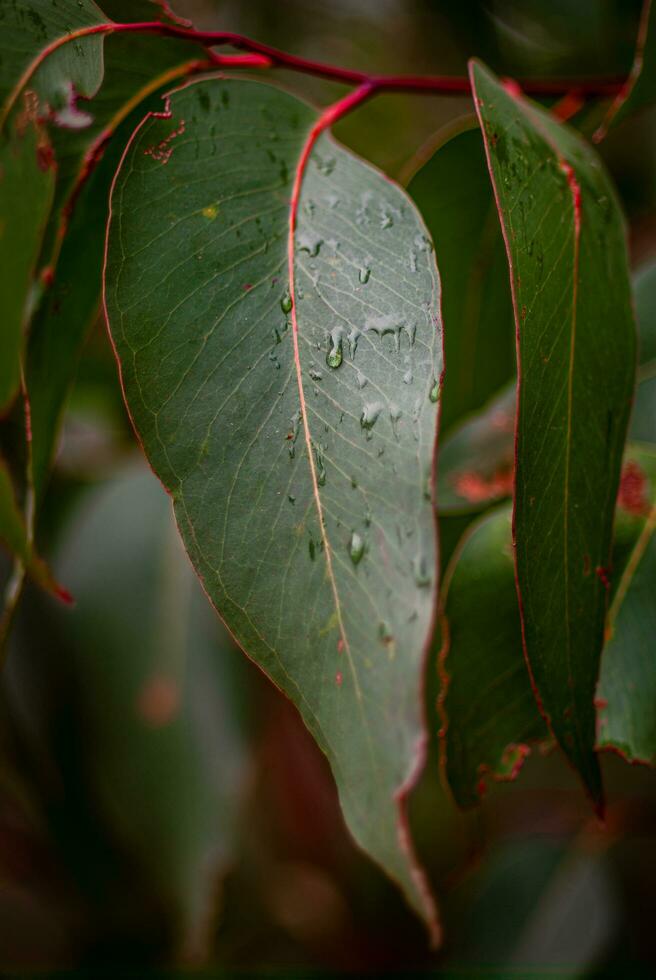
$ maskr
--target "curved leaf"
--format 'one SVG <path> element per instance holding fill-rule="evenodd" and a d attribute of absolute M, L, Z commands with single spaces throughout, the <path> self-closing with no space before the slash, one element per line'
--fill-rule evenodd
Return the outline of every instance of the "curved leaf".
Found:
<path fill-rule="evenodd" d="M 656 100 L 656 4 L 651 0 L 644 0 L 636 44 L 635 58 L 628 78 L 621 91 L 614 100 L 602 124 L 593 136 L 598 141 L 604 138 L 609 128 L 617 123 L 634 111 L 653 104 Z"/>
<path fill-rule="evenodd" d="M 548 732 L 537 708 L 522 651 L 521 624 L 515 586 L 511 531 L 511 507 L 503 506 L 482 518 L 468 530 L 452 559 L 444 581 L 443 605 L 445 642 L 441 654 L 443 686 L 440 702 L 444 719 L 442 732 L 445 771 L 458 805 L 468 806 L 478 802 L 485 787 L 484 778 L 489 772 L 495 779 L 513 779 L 530 751 L 529 742 L 546 738 Z"/>
<path fill-rule="evenodd" d="M 0 415 L 7 410 L 18 391 L 20 380 L 20 363 L 29 294 L 42 240 L 54 193 L 55 171 L 50 155 L 50 146 L 43 128 L 37 123 L 35 110 L 26 103 L 22 117 L 12 122 L 10 136 L 0 136 L 0 295 L 2 299 L 2 322 L 0 326 Z"/>
<path fill-rule="evenodd" d="M 483 145 L 479 130 L 475 128 L 460 132 L 440 146 L 409 182 L 408 191 L 420 210 L 434 241 L 442 278 L 442 313 L 450 328 L 445 335 L 445 360 L 448 370 L 445 375 L 440 414 L 441 431 L 445 432 L 464 415 L 478 408 L 513 375 L 515 366 L 512 305 L 503 240 L 487 171 Z"/>
<path fill-rule="evenodd" d="M 398 881 L 411 902 L 433 923 L 433 909 L 412 855 L 403 813 L 403 800 L 421 764 L 425 741 L 420 692 L 424 649 L 430 636 L 435 589 L 436 547 L 430 491 L 441 364 L 438 278 L 431 247 L 418 214 L 399 188 L 323 134 L 311 151 L 302 175 L 295 239 L 289 237 L 291 186 L 317 115 L 307 104 L 271 86 L 249 81 L 216 79 L 189 85 L 171 95 L 167 111 L 147 118 L 133 137 L 113 187 L 105 280 L 106 313 L 120 363 L 127 404 L 153 468 L 171 492 L 183 540 L 206 591 L 244 649 L 292 699 L 332 765 L 347 821 L 357 841 Z M 288 293 L 291 261 L 297 295 Z"/>
<path fill-rule="evenodd" d="M 615 193 L 594 152 L 582 139 L 543 110 L 506 89 L 486 68 L 473 62 L 471 78 L 507 246 L 518 336 L 519 380 L 514 525 L 517 573 L 526 654 L 545 714 L 554 733 L 599 807 L 602 800 L 601 774 L 594 750 L 595 722 L 593 699 L 603 635 L 613 516 L 635 372 L 635 341 L 623 223 Z"/>
<path fill-rule="evenodd" d="M 17 84 L 39 55 L 49 45 L 77 29 L 107 22 L 107 18 L 92 0 L 20 0 L 20 2 L 5 2 L 0 7 L 0 116 L 16 93 Z M 102 37 L 89 36 L 74 43 L 66 44 L 54 52 L 37 70 L 29 80 L 28 86 L 38 97 L 41 112 L 67 113 L 74 104 L 77 96 L 92 97 L 101 83 L 103 74 Z"/>
<path fill-rule="evenodd" d="M 620 568 L 621 572 L 608 614 L 606 644 L 602 655 L 600 677 L 597 692 L 598 724 L 597 742 L 600 748 L 613 748 L 621 752 L 628 760 L 656 764 L 656 674 L 654 667 L 654 638 L 656 634 L 656 597 L 653 589 L 656 575 L 656 453 L 652 450 L 633 448 L 625 467 L 620 490 L 620 503 L 629 514 L 629 526 L 623 529 L 625 556 Z M 632 545 L 626 548 L 627 537 Z"/>

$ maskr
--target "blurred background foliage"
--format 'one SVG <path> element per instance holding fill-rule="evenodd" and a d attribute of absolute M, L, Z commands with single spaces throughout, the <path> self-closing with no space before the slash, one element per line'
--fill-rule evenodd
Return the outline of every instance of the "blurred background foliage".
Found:
<path fill-rule="evenodd" d="M 411 801 L 412 828 L 441 904 L 446 942 L 436 955 L 428 950 L 424 933 L 390 882 L 357 851 L 346 833 L 327 766 L 290 705 L 238 651 L 207 604 L 178 543 L 167 499 L 134 445 L 103 324 L 99 320 L 88 338 L 65 423 L 41 525 L 44 552 L 77 604 L 70 610 L 30 588 L 18 618 L 0 691 L 0 968 L 7 977 L 29 972 L 154 976 L 170 965 L 210 976 L 242 970 L 304 975 L 307 970 L 396 971 L 439 969 L 465 975 L 525 976 L 536 967 L 558 977 L 652 976 L 655 968 L 656 788 L 653 773 L 607 754 L 603 759 L 610 803 L 605 831 L 597 825 L 575 779 L 559 753 L 533 753 L 517 783 L 490 786 L 479 809 L 461 813 L 441 786 L 437 756 L 436 671 L 432 663 L 426 697 L 432 744 L 426 772 Z M 624 75 L 632 61 L 640 0 L 385 0 L 178 0 L 175 9 L 201 27 L 235 30 L 295 53 L 375 72 L 465 73 L 466 57 L 477 54 L 503 75 Z M 337 136 L 395 178 L 407 179 L 418 151 L 470 113 L 468 99 L 385 95 L 338 124 Z M 656 116 L 652 110 L 619 125 L 600 149 L 619 187 L 630 222 L 632 258 L 638 266 L 656 250 Z M 282 83 L 323 104 L 342 90 L 325 82 L 277 71 Z M 450 551 L 470 518 L 459 516 L 442 520 L 443 549 Z M 599 114 L 584 111 L 576 121 L 589 134 Z"/>

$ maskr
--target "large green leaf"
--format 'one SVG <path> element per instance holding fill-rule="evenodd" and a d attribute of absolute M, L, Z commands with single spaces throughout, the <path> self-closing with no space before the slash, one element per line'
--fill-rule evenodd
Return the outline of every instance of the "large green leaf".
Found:
<path fill-rule="evenodd" d="M 432 906 L 413 858 L 403 815 L 404 798 L 422 762 L 425 740 L 420 691 L 424 650 L 430 637 L 435 591 L 436 548 L 430 487 L 442 358 L 438 274 L 422 221 L 400 188 L 322 134 L 302 170 L 296 234 L 290 242 L 290 194 L 316 114 L 308 105 L 274 87 L 250 81 L 213 79 L 190 85 L 172 94 L 168 112 L 147 118 L 128 148 L 112 192 L 105 285 L 106 308 L 130 412 L 153 468 L 170 491 L 185 545 L 208 594 L 243 647 L 291 698 L 331 763 L 348 823 L 357 841 L 399 882 L 409 899 L 433 923 Z M 292 262 L 297 295 L 290 297 L 288 260 Z"/>
<path fill-rule="evenodd" d="M 516 540 L 516 562 L 526 653 L 542 706 L 552 730 L 598 804 L 602 801 L 601 775 L 594 750 L 595 722 L 593 699 L 603 635 L 613 515 L 635 372 L 635 342 L 623 221 L 613 188 L 593 150 L 577 135 L 544 111 L 506 88 L 482 65 L 472 62 L 471 77 L 508 251 L 518 336 L 519 377 L 514 528 Z"/>
<path fill-rule="evenodd" d="M 477 409 L 513 375 L 515 362 L 512 305 L 503 240 L 486 166 L 483 143 L 478 129 L 469 129 L 458 134 L 443 144 L 412 178 L 407 188 L 421 212 L 434 240 L 443 282 L 442 313 L 449 328 L 445 335 L 445 360 L 448 370 L 445 375 L 440 414 L 442 432 L 446 432 L 462 416 Z"/>
<path fill-rule="evenodd" d="M 487 772 L 497 779 L 513 779 L 530 749 L 529 743 L 547 736 L 546 726 L 538 711 L 522 651 L 521 624 L 515 587 L 511 532 L 511 507 L 503 506 L 482 518 L 469 529 L 452 559 L 445 576 L 443 600 L 445 640 L 441 654 L 443 690 L 440 700 L 444 724 L 441 734 L 447 778 L 457 802 L 463 807 L 478 802 Z"/>
<path fill-rule="evenodd" d="M 55 170 L 50 157 L 50 147 L 45 133 L 26 106 L 23 118 L 12 122 L 10 136 L 0 136 L 0 295 L 1 299 L 0 356 L 0 415 L 6 410 L 15 396 L 20 383 L 20 360 L 23 341 L 23 330 L 27 314 L 26 306 L 40 247 L 54 192 Z"/>
<path fill-rule="evenodd" d="M 131 467 L 85 497 L 68 529 L 56 564 L 62 576 L 75 589 L 76 609 L 61 619 L 62 635 L 71 658 L 65 665 L 80 700 L 80 720 L 92 765 L 87 766 L 100 813 L 164 902 L 179 931 L 179 939 L 189 952 L 201 953 L 211 927 L 218 880 L 234 860 L 238 837 L 238 822 L 250 771 L 237 689 L 244 683 L 239 653 L 209 607 L 179 541 L 167 496 L 145 466 Z"/>
<path fill-rule="evenodd" d="M 622 526 L 623 562 L 619 563 L 617 585 L 608 614 L 607 639 L 602 656 L 600 677 L 597 694 L 599 747 L 618 749 L 628 760 L 656 764 L 656 672 L 654 658 L 654 638 L 656 634 L 656 595 L 654 589 L 656 577 L 656 453 L 653 449 L 634 448 L 623 472 L 619 502 L 628 513 Z"/>

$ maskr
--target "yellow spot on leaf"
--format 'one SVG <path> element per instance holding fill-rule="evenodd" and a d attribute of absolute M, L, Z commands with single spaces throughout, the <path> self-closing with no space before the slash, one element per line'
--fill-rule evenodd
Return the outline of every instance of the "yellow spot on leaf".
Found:
<path fill-rule="evenodd" d="M 210 220 L 214 220 L 218 214 L 218 206 L 214 205 L 208 205 L 207 207 L 203 208 L 202 212 L 203 216 Z"/>

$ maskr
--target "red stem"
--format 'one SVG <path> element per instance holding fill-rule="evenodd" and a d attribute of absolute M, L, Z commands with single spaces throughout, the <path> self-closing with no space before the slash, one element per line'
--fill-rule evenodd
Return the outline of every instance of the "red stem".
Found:
<path fill-rule="evenodd" d="M 4 122 L 18 94 L 27 83 L 41 63 L 53 52 L 68 42 L 87 36 L 116 33 L 151 34 L 188 40 L 208 48 L 228 45 L 260 57 L 259 66 L 265 58 L 271 65 L 355 86 L 370 85 L 378 91 L 408 91 L 418 93 L 449 94 L 470 94 L 471 88 L 468 77 L 441 75 L 378 75 L 344 68 L 296 56 L 233 32 L 198 31 L 173 24 L 155 22 L 107 23 L 81 28 L 58 39 L 43 49 L 21 78 L 10 96 L 0 117 L 0 127 Z M 519 82 L 526 93 L 538 96 L 561 96 L 573 92 L 585 97 L 612 97 L 619 93 L 626 81 L 622 78 L 590 79 L 581 78 L 557 79 L 526 79 Z"/>

